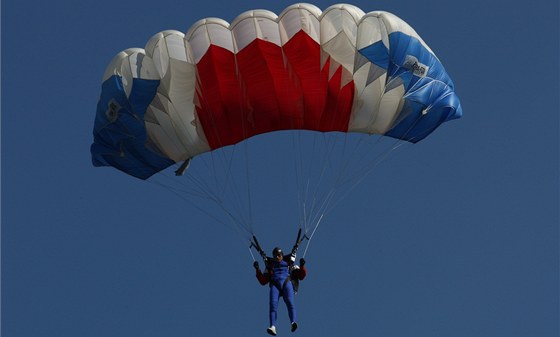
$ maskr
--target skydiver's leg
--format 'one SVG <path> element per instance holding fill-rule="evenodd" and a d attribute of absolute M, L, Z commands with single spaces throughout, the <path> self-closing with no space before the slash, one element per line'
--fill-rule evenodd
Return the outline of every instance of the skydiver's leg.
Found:
<path fill-rule="evenodd" d="M 269 314 L 270 326 L 275 326 L 277 317 L 277 310 L 280 293 L 277 287 L 273 286 L 270 287 L 269 304 Z"/>
<path fill-rule="evenodd" d="M 290 322 L 296 322 L 296 313 L 294 297 L 294 292 L 293 288 L 292 283 L 288 281 L 285 285 L 283 291 L 283 297 L 286 304 L 290 320 Z"/>

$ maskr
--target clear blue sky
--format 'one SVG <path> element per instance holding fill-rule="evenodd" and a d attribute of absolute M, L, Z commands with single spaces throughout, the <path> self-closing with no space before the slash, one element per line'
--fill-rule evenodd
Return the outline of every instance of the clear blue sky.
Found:
<path fill-rule="evenodd" d="M 454 80 L 465 117 L 446 124 L 421 143 L 400 147 L 330 213 L 319 228 L 306 256 L 310 273 L 297 297 L 300 326 L 297 336 L 462 337 L 554 337 L 559 335 L 559 27 L 558 1 L 388 1 L 354 1 L 363 11 L 384 10 L 394 13 L 412 25 L 439 57 Z M 162 187 L 135 179 L 109 168 L 93 168 L 90 159 L 93 120 L 104 68 L 116 53 L 128 47 L 142 47 L 154 33 L 167 29 L 186 31 L 197 19 L 216 16 L 229 21 L 248 9 L 263 8 L 278 13 L 293 2 L 279 1 L 206 1 L 10 0 L 2 2 L 1 164 L 2 337 L 266 336 L 268 289 L 255 281 L 248 247 L 231 231 Z M 287 194 L 271 190 L 265 208 L 257 209 L 259 238 L 268 249 L 275 245 L 290 246 L 297 227 Z M 281 335 L 289 335 L 286 311 L 281 306 L 278 329 Z M 335 2 L 318 1 L 313 3 L 323 10 Z"/>

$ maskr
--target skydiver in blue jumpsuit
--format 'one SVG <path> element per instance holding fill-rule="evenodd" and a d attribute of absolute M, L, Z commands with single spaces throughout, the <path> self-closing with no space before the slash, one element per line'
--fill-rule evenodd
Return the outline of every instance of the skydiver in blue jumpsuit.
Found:
<path fill-rule="evenodd" d="M 276 335 L 276 329 L 277 309 L 280 296 L 283 298 L 288 310 L 288 314 L 291 322 L 291 331 L 294 332 L 298 326 L 296 320 L 296 312 L 294 298 L 295 291 L 294 284 L 298 284 L 299 280 L 303 280 L 307 273 L 304 258 L 300 259 L 300 266 L 294 265 L 295 255 L 290 254 L 285 256 L 280 248 L 275 247 L 272 254 L 274 257 L 266 259 L 266 268 L 264 273 L 261 272 L 258 262 L 254 261 L 254 266 L 256 270 L 256 276 L 262 286 L 269 283 L 270 287 L 269 300 L 269 313 L 270 327 L 266 329 L 268 333 L 274 336 Z"/>

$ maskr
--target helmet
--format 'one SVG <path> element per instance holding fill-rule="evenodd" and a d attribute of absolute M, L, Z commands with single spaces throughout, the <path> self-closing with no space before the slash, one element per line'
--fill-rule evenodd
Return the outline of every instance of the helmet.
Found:
<path fill-rule="evenodd" d="M 272 252 L 272 256 L 275 257 L 283 255 L 282 249 L 278 247 L 275 247 Z"/>

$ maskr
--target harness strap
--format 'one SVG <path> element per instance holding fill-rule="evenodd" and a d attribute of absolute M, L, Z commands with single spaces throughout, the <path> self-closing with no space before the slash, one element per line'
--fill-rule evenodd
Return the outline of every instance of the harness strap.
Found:
<path fill-rule="evenodd" d="M 280 292 L 281 297 L 284 289 L 287 283 L 287 282 L 291 281 L 291 277 L 289 275 L 284 281 L 282 285 L 280 286 L 279 282 L 275 281 L 271 282 L 271 286 L 273 284 Z"/>

